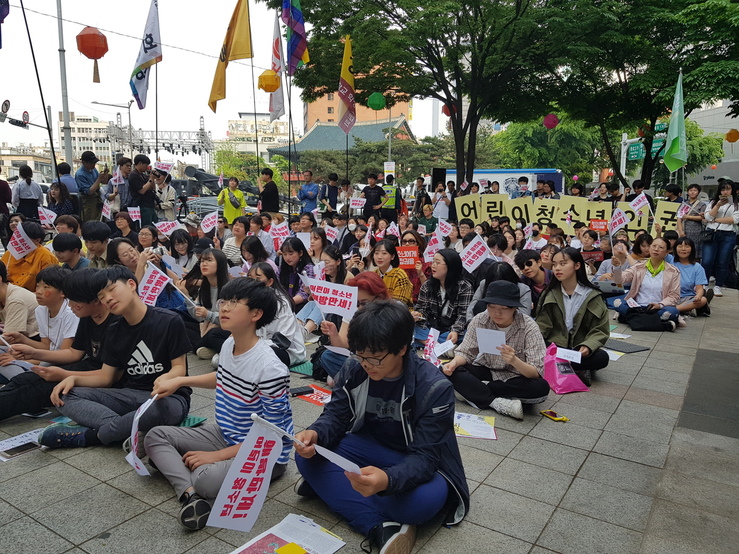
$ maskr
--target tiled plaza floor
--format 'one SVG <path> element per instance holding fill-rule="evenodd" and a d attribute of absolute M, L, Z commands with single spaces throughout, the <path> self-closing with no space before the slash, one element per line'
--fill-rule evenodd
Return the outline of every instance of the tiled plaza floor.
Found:
<path fill-rule="evenodd" d="M 735 553 L 739 547 L 739 430 L 739 370 L 734 360 L 739 350 L 737 315 L 739 292 L 727 289 L 725 297 L 713 300 L 713 317 L 690 319 L 688 328 L 672 333 L 633 333 L 620 324 L 616 330 L 634 335 L 627 341 L 651 347 L 649 351 L 626 355 L 599 373 L 590 392 L 551 397 L 519 422 L 503 416 L 496 417 L 498 441 L 459 439 L 472 496 L 471 511 L 461 526 L 447 530 L 437 522 L 420 527 L 416 551 L 426 553 L 464 552 L 469 553 L 632 553 Z M 358 553 L 361 538 L 318 501 L 299 498 L 292 490 L 298 474 L 292 461 L 287 476 L 273 485 L 257 525 L 251 534 L 209 528 L 197 533 L 183 531 L 174 518 L 179 508 L 171 488 L 158 472 L 149 478 L 137 476 L 125 461 L 120 446 L 69 450 L 35 451 L 0 465 L 0 552 L 7 553 L 227 553 L 291 513 L 303 514 L 323 524 L 348 542 L 341 553 Z M 46 422 L 19 417 L 0 423 L 0 440 L 37 428 Z M 297 398 L 292 401 L 296 428 L 303 429 L 317 417 L 320 408 Z M 213 419 L 213 392 L 196 389 L 191 413 Z M 551 408 L 571 419 L 566 424 L 539 417 L 538 409 Z M 190 359 L 193 373 L 209 371 L 206 363 Z M 312 382 L 293 374 L 293 387 Z M 458 402 L 457 410 L 480 413 Z"/>

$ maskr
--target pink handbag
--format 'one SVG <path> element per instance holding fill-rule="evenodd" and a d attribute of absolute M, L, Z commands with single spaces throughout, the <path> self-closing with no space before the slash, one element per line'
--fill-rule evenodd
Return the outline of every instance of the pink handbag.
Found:
<path fill-rule="evenodd" d="M 568 361 L 557 359 L 556 355 L 557 349 L 557 345 L 553 343 L 547 348 L 544 360 L 544 379 L 549 383 L 551 390 L 560 395 L 573 392 L 588 391 L 590 390 L 579 378 Z"/>

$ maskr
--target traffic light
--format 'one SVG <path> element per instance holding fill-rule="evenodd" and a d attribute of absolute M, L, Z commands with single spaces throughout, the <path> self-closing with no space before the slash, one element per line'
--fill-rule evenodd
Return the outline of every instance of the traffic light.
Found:
<path fill-rule="evenodd" d="M 28 125 L 21 120 L 14 119 L 12 118 L 8 118 L 8 122 L 12 125 L 27 129 L 28 129 Z"/>

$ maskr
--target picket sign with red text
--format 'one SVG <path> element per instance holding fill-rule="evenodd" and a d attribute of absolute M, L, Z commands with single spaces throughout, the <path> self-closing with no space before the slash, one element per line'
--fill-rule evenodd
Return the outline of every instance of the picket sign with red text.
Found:
<path fill-rule="evenodd" d="M 274 248 L 276 252 L 279 251 L 285 239 L 289 236 L 290 230 L 287 222 L 283 222 L 279 224 L 273 224 L 270 228 L 269 234 L 273 238 Z"/>
<path fill-rule="evenodd" d="M 489 249 L 485 241 L 477 234 L 475 237 L 461 253 L 461 258 L 464 269 L 471 273 L 484 261 L 489 257 L 490 253 Z"/>
<path fill-rule="evenodd" d="M 439 229 L 442 236 L 443 237 L 449 236 L 452 230 L 452 225 L 447 222 L 446 220 L 440 219 L 439 220 L 437 228 L 438 229 Z"/>
<path fill-rule="evenodd" d="M 141 211 L 140 207 L 135 207 L 131 206 L 127 208 L 129 215 L 130 216 L 132 220 L 141 222 L 142 221 L 141 216 Z"/>
<path fill-rule="evenodd" d="M 469 185 L 467 181 L 466 180 L 462 182 L 460 186 L 461 190 L 464 191 L 468 188 Z"/>
<path fill-rule="evenodd" d="M 221 171 L 218 179 L 218 183 L 219 189 L 222 189 L 224 185 L 224 175 L 223 171 Z"/>
<path fill-rule="evenodd" d="M 132 425 L 130 440 L 131 451 L 124 457 L 140 476 L 150 476 L 149 472 L 137 455 L 139 443 L 139 432 L 138 434 L 139 420 L 147 409 L 151 406 L 158 396 L 158 394 L 142 404 L 136 411 Z"/>
<path fill-rule="evenodd" d="M 433 261 L 434 256 L 439 250 L 443 248 L 443 244 L 436 231 L 434 233 L 428 243 L 426 248 L 424 252 L 424 261 L 429 263 Z"/>
<path fill-rule="evenodd" d="M 325 262 L 322 261 L 314 265 L 314 275 L 317 280 L 325 281 L 326 277 L 325 266 Z"/>
<path fill-rule="evenodd" d="M 167 173 L 171 173 L 172 169 L 174 166 L 174 162 L 170 162 L 156 161 L 154 164 L 154 169 L 157 170 Z"/>
<path fill-rule="evenodd" d="M 139 286 L 139 296 L 144 303 L 150 306 L 155 306 L 157 299 L 167 284 L 171 281 L 170 277 L 155 267 L 153 264 L 149 263 Z"/>
<path fill-rule="evenodd" d="M 18 225 L 10 239 L 6 248 L 16 260 L 23 258 L 37 248 L 36 244 L 30 239 L 24 230 L 22 225 Z"/>
<path fill-rule="evenodd" d="M 366 203 L 366 198 L 357 197 L 355 198 L 351 198 L 350 201 L 350 208 L 353 209 L 363 209 Z"/>
<path fill-rule="evenodd" d="M 109 203 L 108 202 L 104 202 L 102 209 L 102 216 L 110 221 L 111 217 L 111 208 Z"/>
<path fill-rule="evenodd" d="M 125 181 L 121 173 L 120 174 L 120 169 L 121 168 L 117 167 L 115 172 L 111 178 L 109 182 L 111 184 L 115 186 L 118 186 L 125 183 Z"/>
<path fill-rule="evenodd" d="M 347 320 L 351 319 L 357 309 L 357 301 L 358 289 L 355 287 L 324 281 L 300 275 L 302 281 L 310 290 L 311 294 L 319 309 L 323 314 L 327 314 L 331 313 L 340 315 Z"/>
<path fill-rule="evenodd" d="M 398 237 L 400 237 L 400 231 L 396 223 L 392 221 L 386 230 L 386 235 L 392 235 Z"/>
<path fill-rule="evenodd" d="M 332 243 L 337 240 L 339 233 L 338 229 L 334 227 L 330 226 L 327 225 L 324 229 L 327 239 L 329 243 Z"/>
<path fill-rule="evenodd" d="M 201 227 L 204 233 L 208 233 L 217 226 L 218 220 L 218 211 L 215 211 L 208 214 L 202 219 L 201 223 Z"/>
<path fill-rule="evenodd" d="M 425 237 L 426 233 L 426 229 L 425 225 L 419 224 L 418 225 L 418 230 L 417 232 L 423 237 Z"/>
<path fill-rule="evenodd" d="M 649 206 L 649 201 L 646 194 L 642 192 L 635 198 L 629 204 L 635 212 L 639 212 L 641 208 L 645 206 Z"/>
<path fill-rule="evenodd" d="M 430 328 L 427 341 L 424 347 L 423 358 L 435 365 L 436 367 L 440 367 L 441 364 L 436 354 L 435 349 L 436 345 L 438 341 L 440 332 L 436 329 Z"/>
<path fill-rule="evenodd" d="M 38 213 L 41 224 L 47 224 L 53 226 L 56 218 L 57 214 L 51 210 L 38 206 Z"/>
<path fill-rule="evenodd" d="M 489 181 L 490 180 L 482 178 L 484 179 L 480 179 L 479 183 L 481 188 L 483 188 L 483 189 L 487 187 L 489 183 Z"/>
<path fill-rule="evenodd" d="M 609 233 L 612 235 L 622 228 L 629 224 L 630 220 L 625 212 L 619 208 L 613 210 L 609 226 Z"/>
<path fill-rule="evenodd" d="M 691 209 L 690 205 L 685 203 L 680 206 L 680 207 L 677 212 L 677 218 L 680 219 L 684 218 L 690 211 Z"/>
<path fill-rule="evenodd" d="M 179 221 L 160 221 L 162 222 L 155 223 L 155 227 L 163 234 L 168 237 L 177 229 L 186 229 Z"/>
<path fill-rule="evenodd" d="M 526 250 L 533 250 L 535 249 L 534 244 L 531 238 L 529 238 L 525 244 L 523 249 Z"/>
<path fill-rule="evenodd" d="M 529 223 L 523 230 L 524 232 L 525 238 L 529 238 L 532 236 L 533 232 L 533 223 Z"/>
<path fill-rule="evenodd" d="M 273 431 L 261 425 L 253 425 L 232 462 L 211 510 L 207 525 L 211 527 L 217 527 L 249 532 L 256 522 L 268 492 L 272 470 L 282 451 L 282 439 Z"/>

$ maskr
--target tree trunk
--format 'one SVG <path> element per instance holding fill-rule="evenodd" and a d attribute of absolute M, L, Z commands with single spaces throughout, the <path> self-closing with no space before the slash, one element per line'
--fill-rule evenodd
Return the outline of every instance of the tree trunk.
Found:
<path fill-rule="evenodd" d="M 474 179 L 474 172 L 476 165 L 475 160 L 476 152 L 477 132 L 479 124 L 479 113 L 470 114 L 468 111 L 468 123 L 469 135 L 467 148 L 466 179 L 470 186 Z"/>

